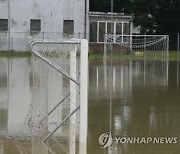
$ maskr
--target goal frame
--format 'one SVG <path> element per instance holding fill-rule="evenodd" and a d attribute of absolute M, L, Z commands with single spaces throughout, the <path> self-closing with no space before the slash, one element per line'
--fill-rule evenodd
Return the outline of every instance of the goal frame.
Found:
<path fill-rule="evenodd" d="M 78 110 L 80 110 L 80 114 L 79 137 L 79 142 L 82 143 L 86 143 L 87 141 L 88 119 L 88 72 L 88 40 L 84 39 L 71 39 L 67 41 L 51 40 L 34 40 L 30 42 L 30 45 L 31 53 L 35 55 L 42 60 L 47 64 L 54 68 L 57 71 L 67 77 L 70 81 L 70 92 L 71 92 L 75 93 L 70 97 L 72 100 L 72 105 L 70 101 L 70 110 L 71 112 L 59 126 L 51 133 L 44 138 L 43 140 L 44 144 L 52 134 L 64 124 L 64 122 L 72 117 L 72 122 L 76 122 L 75 121 L 72 116 Z M 76 79 L 76 70 L 75 68 L 74 63 L 76 60 L 76 50 L 70 54 L 70 72 L 71 76 L 65 71 L 64 70 L 59 68 L 42 56 L 34 46 L 37 44 L 80 44 L 80 76 L 79 83 Z M 75 84 L 79 86 L 80 92 L 80 104 L 76 109 L 75 106 L 76 100 L 75 94 L 76 96 L 76 89 Z M 71 67 L 74 67 L 72 70 Z"/>

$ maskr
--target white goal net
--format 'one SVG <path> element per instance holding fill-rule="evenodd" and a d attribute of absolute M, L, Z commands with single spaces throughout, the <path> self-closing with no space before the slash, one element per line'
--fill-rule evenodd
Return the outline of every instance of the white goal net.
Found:
<path fill-rule="evenodd" d="M 32 100 L 28 112 L 21 130 L 14 136 L 18 139 L 23 140 L 29 140 L 34 137 L 44 142 L 45 142 L 51 137 L 61 137 L 57 140 L 69 140 L 69 136 L 74 144 L 77 137 L 80 138 L 80 142 L 86 142 L 87 132 L 87 96 L 88 68 L 88 40 L 79 40 L 73 39 L 63 42 L 51 40 L 40 40 L 32 41 L 30 47 L 33 55 L 32 62 L 32 74 L 31 78 L 32 90 Z M 81 136 L 80 131 L 84 133 Z M 81 107 L 82 111 L 78 109 Z"/>
<path fill-rule="evenodd" d="M 115 65 L 128 63 L 131 61 L 135 67 L 136 64 L 142 70 L 141 72 L 147 75 L 147 74 L 151 76 L 159 76 L 167 74 L 168 65 L 169 51 L 168 53 L 169 47 L 169 37 L 165 35 L 106 35 L 105 38 L 104 62 L 104 63 L 108 65 L 109 64 Z"/>

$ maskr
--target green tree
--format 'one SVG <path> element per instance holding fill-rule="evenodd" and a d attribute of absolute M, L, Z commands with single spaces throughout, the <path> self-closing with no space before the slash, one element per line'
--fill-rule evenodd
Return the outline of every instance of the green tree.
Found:
<path fill-rule="evenodd" d="M 141 26 L 141 33 L 154 33 L 156 29 L 157 25 L 155 16 L 156 16 L 158 8 L 156 1 L 157 0 L 134 0 L 133 3 L 133 8 L 132 8 L 134 15 L 134 25 L 137 26 Z"/>
<path fill-rule="evenodd" d="M 107 12 L 111 12 L 111 0 L 90 0 L 90 11 L 94 11 Z M 124 13 L 129 13 L 133 10 L 131 8 L 132 6 L 132 1 L 130 0 L 113 0 L 114 7 L 113 8 L 113 12 Z"/>
<path fill-rule="evenodd" d="M 134 18 L 134 22 L 136 26 L 141 26 L 141 32 L 144 33 L 150 33 L 171 34 L 180 31 L 180 18 L 179 20 L 180 12 L 180 1 L 178 0 L 134 0 L 133 5 Z"/>
<path fill-rule="evenodd" d="M 180 1 L 178 0 L 159 0 L 159 6 L 158 11 L 156 15 L 157 29 L 156 28 L 157 33 L 164 33 L 168 34 L 180 32 Z"/>
<path fill-rule="evenodd" d="M 152 34 L 156 33 L 167 34 L 175 33 L 180 32 L 180 0 L 113 0 L 114 4 L 114 12 L 119 12 L 129 14 L 133 14 L 134 16 L 134 22 L 135 26 L 141 26 L 141 33 Z M 90 10 L 93 11 L 110 12 L 111 10 L 111 0 L 90 0 Z"/>

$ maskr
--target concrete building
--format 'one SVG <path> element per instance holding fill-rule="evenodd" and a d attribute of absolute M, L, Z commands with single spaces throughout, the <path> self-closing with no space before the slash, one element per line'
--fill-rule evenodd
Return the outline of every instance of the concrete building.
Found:
<path fill-rule="evenodd" d="M 25 0 L 0 0 L 0 51 L 29 51 L 28 42 L 34 39 L 56 39 L 63 40 L 71 38 L 87 38 L 91 42 L 96 42 L 100 43 L 103 42 L 105 34 L 109 34 L 111 31 L 111 13 L 93 12 L 89 12 L 89 0 Z M 125 34 L 131 34 L 133 30 L 132 20 L 133 16 L 127 16 L 123 14 L 113 13 L 113 30 L 114 34 L 124 35 Z"/>
<path fill-rule="evenodd" d="M 65 39 L 74 37 L 79 38 L 86 38 L 86 32 L 89 28 L 87 23 L 88 19 L 88 15 L 87 13 L 89 9 L 87 4 L 89 4 L 88 0 L 29 0 L 1 0 L 0 3 L 0 51 L 7 50 L 21 51 L 25 51 L 29 50 L 28 46 L 28 42 L 33 39 Z"/>

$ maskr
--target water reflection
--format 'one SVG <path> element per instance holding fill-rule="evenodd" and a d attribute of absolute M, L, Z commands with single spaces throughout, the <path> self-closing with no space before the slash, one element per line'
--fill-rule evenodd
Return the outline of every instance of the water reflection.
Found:
<path fill-rule="evenodd" d="M 31 95 L 30 76 L 31 71 L 30 64 L 30 60 L 26 58 L 21 58 L 23 59 L 7 59 L 7 63 L 8 63 L 7 67 L 8 75 L 7 73 L 8 83 L 8 115 L 7 134 L 10 136 L 16 135 L 21 128 L 29 109 L 29 107 L 31 100 Z"/>
<path fill-rule="evenodd" d="M 101 97 L 105 98 L 108 95 L 103 95 L 103 93 L 109 93 L 109 88 L 113 88 L 112 89 L 114 95 L 118 94 L 118 96 L 114 96 L 115 98 L 119 97 L 130 98 L 132 93 L 132 88 L 135 86 L 142 86 L 146 87 L 151 86 L 162 87 L 167 88 L 168 84 L 168 72 L 169 64 L 168 62 L 164 64 L 158 62 L 154 62 L 153 64 L 144 66 L 144 62 L 138 61 L 140 62 L 136 61 L 134 62 L 132 61 L 126 64 L 117 65 L 113 66 L 112 71 L 111 73 L 111 71 L 110 66 L 106 66 L 102 65 L 98 66 L 91 66 L 90 75 L 91 81 L 92 89 L 95 83 L 93 83 L 95 80 L 96 84 L 96 91 L 92 90 L 93 94 L 94 96 Z M 112 84 L 110 81 L 111 75 L 112 74 Z"/>
<path fill-rule="evenodd" d="M 180 109 L 180 105 L 179 103 L 180 97 L 178 88 L 179 86 L 176 79 L 176 74 L 178 74 L 176 63 L 168 63 L 162 64 L 158 62 L 154 62 L 153 64 L 145 66 L 142 61 L 133 61 L 129 63 L 118 65 L 119 66 L 114 65 L 111 73 L 110 67 L 104 67 L 103 65 L 97 66 L 91 66 L 90 70 L 90 74 L 97 74 L 90 76 L 90 104 L 89 115 L 90 121 L 89 128 L 92 132 L 93 141 L 97 140 L 99 135 L 104 132 L 110 132 L 109 124 L 112 128 L 111 132 L 113 136 L 126 136 L 133 137 L 162 136 L 169 136 L 173 137 L 176 136 L 180 139 L 180 128 L 178 125 L 180 121 L 178 118 Z M 141 153 L 146 154 L 155 153 L 162 154 L 166 153 L 169 154 L 170 152 L 176 154 L 178 150 L 180 152 L 179 144 L 173 145 L 154 145 L 116 144 L 114 144 L 106 150 L 98 149 L 98 145 L 93 152 L 100 153 L 109 153 L 137 154 Z M 111 89 L 113 91 L 112 104 L 112 110 L 111 112 L 110 94 Z M 111 76 L 112 72 L 112 82 L 108 81 Z M 96 83 L 96 91 L 92 90 Z M 88 146 L 94 147 L 93 143 Z M 106 73 L 107 77 L 102 76 Z M 99 113 L 99 115 L 94 115 L 95 113 Z M 112 116 L 108 115 L 112 112 Z"/>
<path fill-rule="evenodd" d="M 36 154 L 55 153 L 60 153 L 75 154 L 79 145 L 77 143 L 76 138 L 79 133 L 77 127 L 78 129 L 78 124 L 71 124 L 68 122 L 52 136 L 46 144 L 42 144 L 42 138 L 40 137 L 38 138 L 36 137 L 31 140 L 27 140 L 30 135 L 30 130 L 25 123 L 27 118 L 32 112 L 36 112 L 37 109 L 31 110 L 30 106 L 32 106 L 31 102 L 33 89 L 32 84 L 32 75 L 31 58 L 2 58 L 0 61 L 0 89 L 2 97 L 0 97 L 0 112 L 1 118 L 0 129 L 0 133 L 2 140 L 2 144 L 3 153 L 12 153 L 9 151 L 14 151 L 14 153 L 32 153 Z M 62 94 L 67 93 L 67 91 L 63 91 L 61 87 L 63 77 L 60 75 L 57 76 L 57 72 L 50 69 L 47 74 L 51 80 L 47 80 L 49 81 L 47 91 L 48 89 L 48 94 L 49 108 L 50 110 L 56 105 L 58 101 L 62 99 Z M 50 133 L 69 112 L 69 105 L 65 101 L 63 105 L 50 115 L 48 119 L 49 120 L 48 129 Z M 79 152 L 86 153 L 86 145 L 82 145 L 84 146 L 80 146 Z M 12 146 L 6 146 L 5 142 L 6 143 Z M 39 109 L 38 103 L 36 107 Z M 7 135 L 10 138 L 6 138 Z M 43 113 L 43 108 L 41 109 Z"/>
<path fill-rule="evenodd" d="M 0 132 L 3 136 L 4 135 L 6 134 L 7 126 L 7 110 L 8 106 L 7 101 L 8 103 L 7 88 L 7 69 L 6 60 L 4 59 L 0 59 L 0 68 L 1 66 L 0 73 L 0 88 L 1 86 L 0 91 L 0 123 L 1 127 Z"/>
<path fill-rule="evenodd" d="M 109 81 L 110 73 L 110 68 L 102 65 L 90 65 L 89 74 L 89 117 L 88 121 L 89 125 L 88 136 L 88 143 L 84 145 L 78 145 L 76 133 L 77 133 L 77 126 L 73 125 L 67 125 L 56 133 L 49 141 L 46 145 L 41 144 L 41 140 L 35 138 L 30 141 L 23 141 L 12 139 L 3 139 L 7 135 L 11 136 L 18 133 L 23 123 L 28 111 L 31 100 L 32 88 L 32 72 L 29 58 L 0 58 L 0 133 L 1 137 L 0 142 L 0 153 L 10 154 L 11 153 L 36 153 L 41 154 L 56 153 L 64 153 L 71 154 L 78 153 L 85 154 L 87 149 L 87 154 L 99 154 L 103 153 L 120 154 L 157 154 L 167 154 L 171 153 L 175 154 L 180 153 L 180 148 L 179 143 L 175 145 L 156 145 L 152 144 L 146 145 L 138 144 L 114 144 L 110 147 L 106 149 L 101 149 L 98 143 L 98 138 L 101 133 L 109 131 L 109 126 L 111 125 L 113 136 L 177 136 L 180 140 L 180 118 L 179 120 L 180 110 L 179 79 L 179 71 L 177 67 L 177 63 L 172 63 L 165 65 L 169 67 L 161 67 L 158 63 L 154 63 L 151 68 L 150 66 L 144 67 L 141 61 L 137 61 L 113 66 L 112 71 L 112 82 Z M 49 89 L 50 96 L 48 99 L 53 103 L 60 99 L 62 91 L 61 86 L 62 80 L 61 75 L 57 78 L 54 72 L 48 72 L 52 80 L 49 80 L 52 89 Z M 50 117 L 52 123 L 48 125 L 50 130 L 57 126 L 57 118 L 60 122 L 69 108 L 68 106 L 62 106 L 56 113 Z M 112 87 L 113 94 L 112 109 L 112 119 L 110 119 L 109 99 L 110 87 Z M 54 104 L 50 104 L 50 106 L 54 106 Z M 82 147 L 79 149 L 76 147 Z"/>

